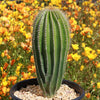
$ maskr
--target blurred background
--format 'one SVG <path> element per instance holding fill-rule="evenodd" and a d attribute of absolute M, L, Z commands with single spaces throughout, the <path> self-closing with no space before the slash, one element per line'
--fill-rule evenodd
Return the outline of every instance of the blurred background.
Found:
<path fill-rule="evenodd" d="M 32 45 L 33 23 L 35 18 L 40 10 L 44 9 L 47 6 L 54 6 L 63 11 L 65 15 L 69 20 L 70 25 L 71 29 L 70 37 L 71 39 L 71 43 L 69 53 L 66 60 L 67 64 L 66 65 L 66 70 L 64 76 L 65 79 L 76 82 L 77 83 L 83 87 L 85 91 L 85 96 L 83 100 L 100 100 L 100 0 L 0 0 L 0 100 L 10 100 L 11 98 L 9 95 L 9 91 L 12 86 L 17 82 L 27 79 L 36 77 L 36 71 L 33 53 L 32 49 Z"/>

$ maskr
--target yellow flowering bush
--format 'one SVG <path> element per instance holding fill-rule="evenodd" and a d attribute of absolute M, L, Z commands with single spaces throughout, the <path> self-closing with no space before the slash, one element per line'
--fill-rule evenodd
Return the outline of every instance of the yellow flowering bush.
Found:
<path fill-rule="evenodd" d="M 100 82 L 97 83 L 97 88 L 100 89 Z"/>
<path fill-rule="evenodd" d="M 81 65 L 80 70 L 81 71 L 83 71 L 84 67 L 85 66 Z"/>
<path fill-rule="evenodd" d="M 68 61 L 66 67 L 66 72 L 64 77 L 69 80 L 71 80 L 78 83 L 79 84 L 84 88 L 86 92 L 85 97 L 83 100 L 99 100 L 100 98 L 100 45 L 100 0 L 96 0 L 98 1 L 92 4 L 92 0 L 83 1 L 83 2 L 78 5 L 77 6 L 76 0 L 28 0 L 24 0 L 20 3 L 16 3 L 16 1 L 2 0 L 4 1 L 0 1 L 0 100 L 8 100 L 12 98 L 9 95 L 9 91 L 12 85 L 13 85 L 17 82 L 22 80 L 36 77 L 36 71 L 34 63 L 34 58 L 32 48 L 32 40 L 33 22 L 36 16 L 40 10 L 46 6 L 55 6 L 62 10 L 65 14 L 66 17 L 68 17 L 70 26 L 71 28 L 71 35 L 70 33 L 71 40 L 71 44 L 68 56 L 66 60 Z"/>
<path fill-rule="evenodd" d="M 82 57 L 76 53 L 74 54 L 72 54 L 72 58 L 76 61 L 77 61 Z"/>
<path fill-rule="evenodd" d="M 84 48 L 85 56 L 89 58 L 89 60 L 92 60 L 96 58 L 97 56 L 96 52 L 94 51 L 96 50 L 92 50 L 90 47 L 86 47 Z"/>
<path fill-rule="evenodd" d="M 75 50 L 78 50 L 79 49 L 79 45 L 77 44 L 72 44 L 72 48 Z"/>

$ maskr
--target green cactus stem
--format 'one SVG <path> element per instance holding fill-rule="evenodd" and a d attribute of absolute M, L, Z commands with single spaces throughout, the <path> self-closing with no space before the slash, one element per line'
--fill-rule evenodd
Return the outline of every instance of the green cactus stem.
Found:
<path fill-rule="evenodd" d="M 66 61 L 69 48 L 70 43 L 70 39 L 69 32 L 70 34 L 68 21 L 63 13 L 59 10 L 55 8 L 47 8 L 43 10 L 38 14 L 38 15 L 35 20 L 34 24 L 32 41 L 32 45 L 34 54 L 36 69 L 37 75 L 37 79 L 40 86 L 43 91 L 44 96 L 49 97 L 53 96 L 59 88 L 62 82 L 64 72 L 66 65 Z"/>

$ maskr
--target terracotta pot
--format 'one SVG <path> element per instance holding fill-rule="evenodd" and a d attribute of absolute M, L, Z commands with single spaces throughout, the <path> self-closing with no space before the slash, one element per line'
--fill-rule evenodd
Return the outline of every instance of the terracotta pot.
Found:
<path fill-rule="evenodd" d="M 10 96 L 11 96 L 13 100 L 23 100 L 21 99 L 20 99 L 14 95 L 14 92 L 18 90 L 19 90 L 24 87 L 24 88 L 29 85 L 34 85 L 32 84 L 37 85 L 38 85 L 37 79 L 27 79 L 29 80 L 24 80 L 17 83 L 11 88 L 10 92 Z M 80 95 L 80 96 L 72 100 L 80 100 L 84 97 L 85 93 L 83 89 L 77 84 L 68 80 L 64 80 L 63 79 L 62 84 L 65 84 L 72 88 L 77 92 L 75 93 L 79 93 Z"/>

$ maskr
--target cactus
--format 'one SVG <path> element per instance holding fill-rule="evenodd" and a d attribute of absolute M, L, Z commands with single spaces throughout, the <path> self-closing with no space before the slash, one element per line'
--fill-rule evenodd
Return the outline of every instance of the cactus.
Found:
<path fill-rule="evenodd" d="M 63 13 L 59 10 L 55 8 L 46 8 L 39 13 L 34 22 L 33 30 L 32 45 L 34 56 L 36 68 L 37 78 L 39 84 L 43 92 L 44 96 L 49 97 L 53 96 L 59 88 L 62 82 L 64 72 L 66 65 L 67 55 L 69 48 L 70 43 L 69 32 L 70 34 L 69 28 L 68 21 Z"/>

